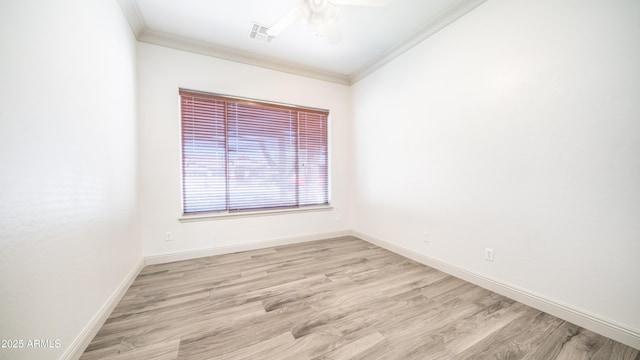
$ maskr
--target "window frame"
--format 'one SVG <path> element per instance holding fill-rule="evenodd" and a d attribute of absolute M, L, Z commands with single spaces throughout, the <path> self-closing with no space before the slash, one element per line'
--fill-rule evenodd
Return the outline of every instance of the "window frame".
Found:
<path fill-rule="evenodd" d="M 332 210 L 331 161 L 331 118 L 329 110 L 256 99 L 179 88 L 178 94 L 180 135 L 180 184 L 181 214 L 178 221 L 197 221 L 220 218 L 261 216 L 314 211 Z M 182 95 L 195 96 L 211 100 L 229 102 L 245 105 L 271 108 L 304 113 L 318 114 L 326 117 L 325 124 L 326 124 L 324 144 L 326 144 L 326 197 L 326 203 L 321 204 L 303 205 L 298 200 L 295 206 L 285 207 L 270 207 L 242 210 L 230 210 L 228 200 L 225 210 L 197 211 L 185 212 L 185 173 L 184 136 L 182 101 Z M 299 132 L 296 132 L 296 143 L 295 153 L 299 154 L 301 150 Z M 225 143 L 229 138 L 229 131 L 226 118 L 229 115 L 225 113 Z M 225 158 L 228 168 L 229 160 L 229 147 L 225 151 Z M 227 193 L 229 190 L 229 174 L 227 168 L 226 183 Z M 297 192 L 301 190 L 296 186 Z M 299 115 L 296 121 L 300 121 Z"/>

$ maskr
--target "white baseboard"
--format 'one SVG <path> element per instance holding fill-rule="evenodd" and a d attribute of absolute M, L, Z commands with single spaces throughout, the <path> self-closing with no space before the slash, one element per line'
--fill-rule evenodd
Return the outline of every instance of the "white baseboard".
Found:
<path fill-rule="evenodd" d="M 437 259 L 429 257 L 409 249 L 384 240 L 379 239 L 357 231 L 352 231 L 351 235 L 423 264 L 434 268 L 517 301 L 604 336 L 634 348 L 640 350 L 640 330 L 631 329 L 624 326 L 572 307 L 533 293 L 529 291 L 482 276 L 452 265 Z"/>
<path fill-rule="evenodd" d="M 133 267 L 122 281 L 103 305 L 63 354 L 59 360 L 75 360 L 79 359 L 85 350 L 124 295 L 140 272 L 145 265 L 142 257 Z"/>
<path fill-rule="evenodd" d="M 207 248 L 178 252 L 146 256 L 145 261 L 145 265 L 159 264 L 210 256 L 260 249 L 270 247 L 279 246 L 325 239 L 351 235 L 351 230 L 342 230 L 344 231 L 329 232 L 274 239 L 234 245 L 230 245 Z"/>

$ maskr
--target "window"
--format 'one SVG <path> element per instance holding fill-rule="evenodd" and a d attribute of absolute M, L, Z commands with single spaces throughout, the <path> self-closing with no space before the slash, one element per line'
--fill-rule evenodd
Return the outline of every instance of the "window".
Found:
<path fill-rule="evenodd" d="M 182 169 L 183 213 L 188 214 L 207 212 L 237 212 L 328 205 L 328 184 L 327 111 L 318 110 L 260 102 L 185 90 L 181 89 L 182 149 Z"/>

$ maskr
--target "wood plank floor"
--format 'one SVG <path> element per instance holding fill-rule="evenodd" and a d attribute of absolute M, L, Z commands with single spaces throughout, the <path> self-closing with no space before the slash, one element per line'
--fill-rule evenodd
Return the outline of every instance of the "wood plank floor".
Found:
<path fill-rule="evenodd" d="M 81 357 L 82 360 L 167 359 L 445 359 L 619 359 L 640 360 L 639 351 L 494 293 L 410 260 L 353 237 L 332 239 L 145 267 Z"/>

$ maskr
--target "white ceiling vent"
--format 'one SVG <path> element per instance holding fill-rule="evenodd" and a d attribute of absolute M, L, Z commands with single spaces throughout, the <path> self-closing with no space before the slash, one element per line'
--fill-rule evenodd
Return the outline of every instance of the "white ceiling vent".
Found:
<path fill-rule="evenodd" d="M 270 36 L 267 32 L 269 28 L 263 25 L 254 22 L 254 23 L 251 24 L 251 28 L 249 36 L 250 38 L 265 42 L 271 42 L 274 38 L 274 36 Z"/>

